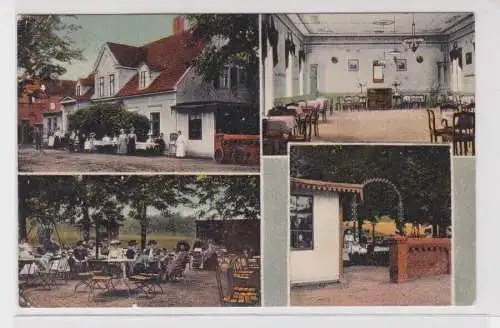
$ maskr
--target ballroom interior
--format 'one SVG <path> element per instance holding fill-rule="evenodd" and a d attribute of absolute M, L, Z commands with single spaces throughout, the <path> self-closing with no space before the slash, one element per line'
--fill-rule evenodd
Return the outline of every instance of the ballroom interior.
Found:
<path fill-rule="evenodd" d="M 411 142 L 452 143 L 456 155 L 474 155 L 475 129 L 475 18 L 473 13 L 459 12 L 411 13 L 345 13 L 323 14 L 273 14 L 261 16 L 262 75 L 261 84 L 262 95 L 261 104 L 263 121 L 264 155 L 285 155 L 288 142 L 317 141 L 340 142 Z M 459 151 L 458 143 L 464 144 L 467 149 Z"/>
<path fill-rule="evenodd" d="M 402 107 L 403 96 L 418 96 L 424 99 L 412 100 L 422 107 L 436 106 L 446 97 L 470 97 L 474 95 L 475 83 L 475 22 L 473 13 L 350 13 L 328 14 L 286 14 L 264 15 L 262 20 L 263 34 L 263 72 L 264 110 L 268 110 L 277 104 L 283 104 L 296 98 L 310 99 L 319 95 L 333 98 L 333 107 L 342 105 L 343 96 L 368 96 L 367 92 L 373 89 L 391 89 L 393 98 L 383 109 Z"/>

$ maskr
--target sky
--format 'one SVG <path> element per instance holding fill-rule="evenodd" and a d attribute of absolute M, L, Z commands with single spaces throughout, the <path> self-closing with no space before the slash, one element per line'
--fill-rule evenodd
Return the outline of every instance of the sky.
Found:
<path fill-rule="evenodd" d="M 59 78 L 75 80 L 81 77 L 87 76 L 91 71 L 97 56 L 103 44 L 107 42 L 121 43 L 135 46 L 139 46 L 167 36 L 172 34 L 172 26 L 175 15 L 162 15 L 158 14 L 142 15 L 76 15 L 75 18 L 66 18 L 67 21 L 81 26 L 79 30 L 70 34 L 70 37 L 75 43 L 76 48 L 82 49 L 85 60 L 63 65 L 68 71 Z"/>

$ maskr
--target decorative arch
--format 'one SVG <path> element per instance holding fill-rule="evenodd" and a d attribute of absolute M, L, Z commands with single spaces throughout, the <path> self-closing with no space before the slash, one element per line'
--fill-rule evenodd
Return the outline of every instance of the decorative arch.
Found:
<path fill-rule="evenodd" d="M 402 224 L 404 217 L 404 208 L 402 199 L 402 195 L 399 189 L 393 182 L 388 179 L 384 178 L 369 178 L 362 183 L 362 190 L 364 195 L 364 189 L 367 185 L 376 183 L 380 184 L 384 184 L 390 187 L 397 194 L 398 200 L 398 209 L 397 228 L 401 234 L 404 234 L 404 225 Z M 358 216 L 358 208 L 360 204 L 356 196 L 352 198 L 351 207 L 353 218 L 357 220 Z M 361 203 L 365 200 L 361 199 Z"/>

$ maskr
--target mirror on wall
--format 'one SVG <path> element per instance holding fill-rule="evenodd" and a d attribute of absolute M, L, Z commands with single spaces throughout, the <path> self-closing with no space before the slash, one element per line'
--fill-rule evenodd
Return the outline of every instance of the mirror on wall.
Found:
<path fill-rule="evenodd" d="M 383 83 L 384 81 L 384 72 L 383 70 L 385 65 L 382 63 L 378 61 L 374 61 L 373 64 L 373 83 Z"/>

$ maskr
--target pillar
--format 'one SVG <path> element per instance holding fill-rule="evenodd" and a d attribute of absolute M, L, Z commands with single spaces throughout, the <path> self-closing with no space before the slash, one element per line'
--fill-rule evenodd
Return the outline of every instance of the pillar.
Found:
<path fill-rule="evenodd" d="M 293 97 L 293 73 L 294 57 L 291 53 L 287 54 L 289 60 L 288 61 L 288 66 L 286 70 L 286 97 Z"/>
<path fill-rule="evenodd" d="M 305 62 L 302 62 L 299 71 L 299 95 L 304 95 L 304 70 Z"/>
<path fill-rule="evenodd" d="M 274 73 L 273 60 L 272 47 L 267 39 L 267 55 L 264 62 L 264 79 L 265 77 L 264 86 L 264 94 L 265 98 L 264 103 L 264 115 L 269 110 L 274 107 Z"/>
<path fill-rule="evenodd" d="M 406 238 L 397 236 L 390 240 L 390 260 L 389 258 L 390 265 L 389 269 L 390 277 L 390 281 L 395 283 L 404 282 L 408 280 L 407 265 L 408 241 Z"/>

